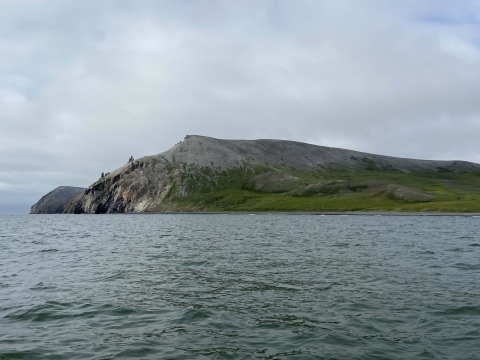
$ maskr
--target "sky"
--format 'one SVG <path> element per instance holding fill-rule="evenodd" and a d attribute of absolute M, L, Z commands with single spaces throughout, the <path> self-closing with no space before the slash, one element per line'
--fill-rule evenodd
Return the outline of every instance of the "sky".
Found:
<path fill-rule="evenodd" d="M 480 1 L 406 0 L 323 1 L 319 0 L 159 0 L 75 1 L 53 0 L 0 0 L 0 213 L 26 213 L 39 198 L 58 186 L 88 186 L 99 178 L 100 174 L 121 167 L 132 154 L 136 158 L 166 151 L 190 133 L 225 139 L 285 139 L 393 156 L 426 159 L 455 159 L 480 163 Z"/>

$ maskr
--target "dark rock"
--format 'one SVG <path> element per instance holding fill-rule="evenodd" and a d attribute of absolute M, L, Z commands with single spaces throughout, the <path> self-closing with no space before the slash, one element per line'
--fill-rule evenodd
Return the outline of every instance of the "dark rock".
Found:
<path fill-rule="evenodd" d="M 47 194 L 40 199 L 36 204 L 31 207 L 30 214 L 47 214 L 60 213 L 64 212 L 64 207 L 67 202 L 76 196 L 80 194 L 85 192 L 87 194 L 87 189 L 79 187 L 60 186 Z"/>

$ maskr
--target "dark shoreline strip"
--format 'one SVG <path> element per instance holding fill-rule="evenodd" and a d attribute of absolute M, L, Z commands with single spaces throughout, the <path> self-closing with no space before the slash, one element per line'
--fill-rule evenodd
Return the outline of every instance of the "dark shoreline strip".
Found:
<path fill-rule="evenodd" d="M 108 213 L 107 215 L 165 215 L 163 214 L 172 215 L 300 215 L 331 216 L 450 216 L 473 217 L 480 217 L 480 213 L 461 213 L 447 212 L 443 213 L 439 212 L 197 212 L 191 211 L 193 212 L 143 212 L 121 213 Z M 79 214 L 82 215 L 104 215 L 106 214 Z M 56 214 L 33 214 L 36 215 L 58 215 Z"/>

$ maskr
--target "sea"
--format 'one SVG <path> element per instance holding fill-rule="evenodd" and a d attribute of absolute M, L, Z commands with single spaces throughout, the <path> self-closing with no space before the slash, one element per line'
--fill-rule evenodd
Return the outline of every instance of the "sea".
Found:
<path fill-rule="evenodd" d="M 377 216 L 254 214 L 107 214 L 99 215 L 0 215 L 0 359 L 475 359 L 480 359 L 480 216 Z"/>

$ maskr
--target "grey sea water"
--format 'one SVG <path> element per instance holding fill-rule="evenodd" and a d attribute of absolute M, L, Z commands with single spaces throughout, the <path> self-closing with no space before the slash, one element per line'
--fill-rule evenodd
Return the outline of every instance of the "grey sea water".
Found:
<path fill-rule="evenodd" d="M 0 359 L 348 359 L 480 359 L 480 217 L 315 216 L 266 215 L 56 215 L 0 216 Z"/>

